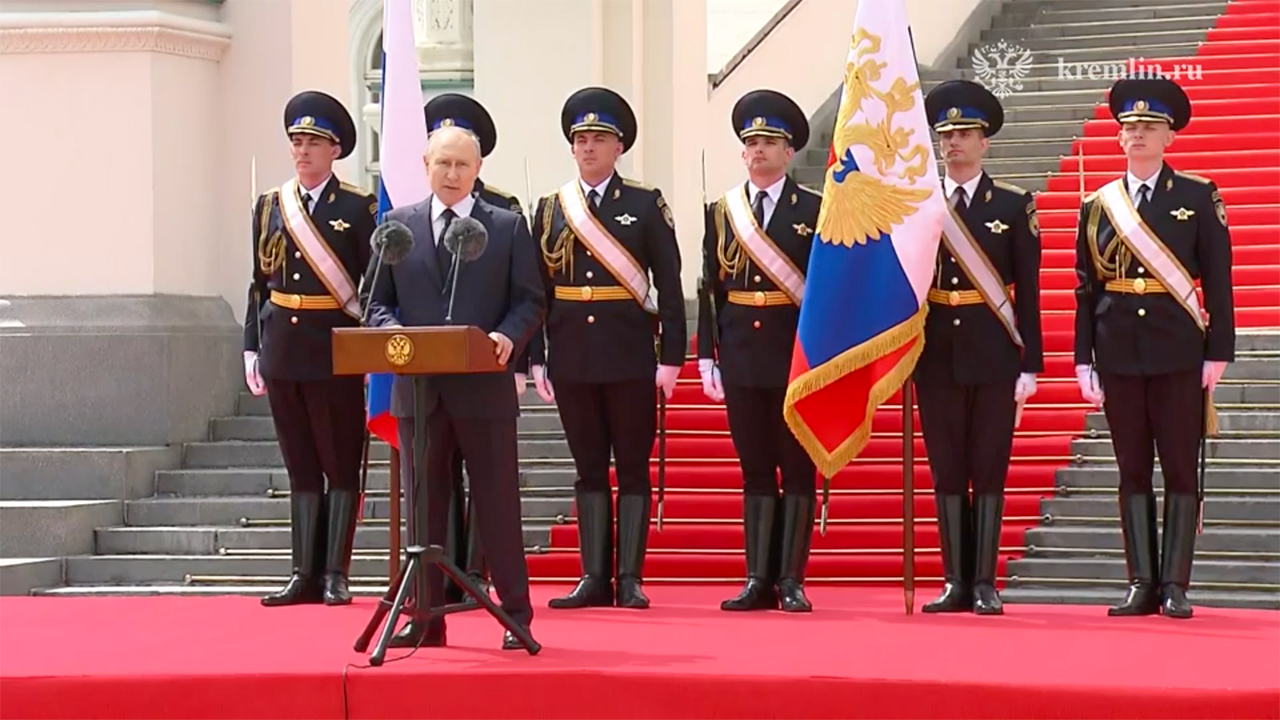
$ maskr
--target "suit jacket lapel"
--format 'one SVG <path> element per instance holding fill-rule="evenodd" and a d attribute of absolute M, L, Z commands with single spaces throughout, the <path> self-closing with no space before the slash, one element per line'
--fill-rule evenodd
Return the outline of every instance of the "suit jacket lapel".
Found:
<path fill-rule="evenodd" d="M 426 268 L 426 274 L 436 286 L 440 286 L 441 269 L 437 257 L 431 212 L 431 205 L 432 197 L 428 196 L 424 201 L 417 206 L 415 212 L 410 219 L 410 228 L 416 238 L 421 238 L 415 244 L 415 248 Z"/>

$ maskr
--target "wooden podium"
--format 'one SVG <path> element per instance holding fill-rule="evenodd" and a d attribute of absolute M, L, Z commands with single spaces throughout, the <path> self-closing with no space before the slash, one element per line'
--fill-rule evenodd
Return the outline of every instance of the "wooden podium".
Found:
<path fill-rule="evenodd" d="M 426 431 L 425 410 L 427 376 L 503 372 L 507 368 L 495 358 L 494 343 L 483 330 L 474 326 L 418 326 L 414 327 L 364 327 L 336 328 L 332 330 L 332 362 L 334 375 L 398 374 L 414 376 L 413 413 L 415 424 L 412 453 L 415 478 L 425 478 Z M 371 665 L 381 665 L 398 617 L 403 608 L 415 576 L 419 578 L 416 603 L 429 607 L 426 577 L 427 566 L 434 564 L 476 601 L 476 605 L 462 604 L 431 608 L 432 615 L 484 608 L 508 630 L 522 641 L 530 654 L 535 654 L 541 649 L 524 628 L 520 627 L 484 593 L 474 586 L 461 570 L 445 557 L 440 547 L 426 545 L 425 508 L 418 515 L 424 520 L 409 539 L 408 561 L 402 573 L 400 567 L 401 483 L 399 453 L 393 449 L 390 460 L 389 587 L 368 626 L 355 644 L 356 652 L 364 652 L 374 632 L 387 614 L 392 613 L 371 658 Z M 411 501 L 417 506 L 425 502 L 425 487 L 419 482 L 423 494 L 411 493 Z"/>

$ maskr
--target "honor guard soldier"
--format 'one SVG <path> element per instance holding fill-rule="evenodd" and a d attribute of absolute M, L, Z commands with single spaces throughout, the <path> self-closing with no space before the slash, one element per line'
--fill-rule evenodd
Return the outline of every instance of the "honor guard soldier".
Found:
<path fill-rule="evenodd" d="M 463 458 L 460 450 L 455 450 L 453 458 L 454 491 L 451 496 L 450 527 L 446 550 L 457 567 L 463 568 L 473 583 L 482 588 L 486 587 L 488 574 L 475 516 L 475 504 L 464 498 L 463 475 Z M 497 136 L 495 122 L 482 104 L 470 97 L 454 93 L 446 93 L 434 97 L 424 105 L 424 115 L 429 135 L 443 127 L 460 127 L 474 134 L 480 143 L 481 157 L 486 157 L 496 148 Z M 509 210 L 523 216 L 523 208 L 518 198 L 477 178 L 474 184 L 474 193 L 481 200 L 496 207 Z M 452 582 L 446 582 L 446 599 L 450 603 L 475 601 Z M 526 385 L 526 375 L 517 371 L 515 378 L 518 393 L 523 395 Z"/>
<path fill-rule="evenodd" d="M 557 405 L 577 471 L 575 494 L 583 577 L 570 594 L 550 601 L 551 608 L 610 606 L 644 609 L 650 604 L 641 587 L 651 508 L 650 458 L 656 436 L 656 386 L 670 399 L 686 352 L 687 339 L 679 253 L 672 216 L 661 191 L 618 175 L 615 162 L 636 142 L 637 123 L 629 103 L 610 89 L 589 87 L 572 94 L 562 108 L 561 125 L 578 167 L 578 176 L 538 202 L 532 236 L 541 244 L 549 309 L 545 343 L 539 332 L 530 343 L 531 372 L 539 396 Z M 612 540 L 614 536 L 609 470 L 611 450 L 617 474 L 617 585 L 614 593 Z"/>
<path fill-rule="evenodd" d="M 1197 459 L 1211 409 L 1209 399 L 1235 350 L 1231 242 L 1222 198 L 1212 180 L 1175 171 L 1164 162 L 1165 150 L 1191 118 L 1190 100 L 1176 82 L 1156 76 L 1122 78 L 1110 89 L 1109 108 L 1120 124 L 1118 140 L 1127 158 L 1127 172 L 1087 197 L 1082 204 L 1076 244 L 1077 300 L 1074 353 L 1078 380 L 1084 399 L 1104 409 L 1120 473 L 1119 508 L 1130 587 L 1125 601 L 1109 610 L 1110 615 L 1148 615 L 1160 612 L 1169 617 L 1189 618 L 1193 611 L 1187 597 L 1198 519 Z M 1152 481 L 1155 450 L 1159 451 L 1164 487 L 1163 551 L 1157 554 L 1156 503 Z M 1203 309 L 1193 282 L 1201 279 Z"/>
<path fill-rule="evenodd" d="M 357 290 L 370 259 L 377 200 L 369 192 L 340 181 L 332 172 L 333 161 L 349 156 L 358 140 L 353 121 L 341 102 L 321 92 L 308 91 L 291 98 L 284 111 L 284 126 L 291 141 L 296 177 L 258 197 L 253 212 L 254 269 L 244 330 L 246 383 L 255 395 L 267 394 L 290 485 L 292 576 L 283 590 L 262 599 L 264 606 L 309 603 L 343 604 L 351 602 L 347 577 L 359 506 L 360 470 L 365 432 L 364 377 L 335 377 L 332 368 L 331 329 L 359 326 L 361 312 Z"/>
<path fill-rule="evenodd" d="M 1003 124 L 1003 108 L 994 95 L 977 83 L 957 80 L 941 83 L 924 100 L 946 167 L 943 185 L 948 207 L 929 299 L 923 350 L 914 373 L 923 438 L 933 480 L 945 584 L 940 597 L 923 607 L 924 612 L 968 612 L 997 615 L 1004 611 L 995 586 L 1005 489 L 1015 429 L 1024 403 L 1036 392 L 1035 374 L 1044 371 L 1038 281 L 1042 253 L 1034 196 L 1021 188 L 991 178 L 982 168 L 982 158 Z"/>
<path fill-rule="evenodd" d="M 787 96 L 770 90 L 756 90 L 740 98 L 731 112 L 732 127 L 744 145 L 742 157 L 750 179 L 706 207 L 698 323 L 698 362 L 704 392 L 710 400 L 726 402 L 730 433 L 742 467 L 744 536 L 747 582 L 738 596 L 722 602 L 721 609 L 735 611 L 775 609 L 796 612 L 812 611 L 802 588 L 815 519 L 816 466 L 784 421 L 783 407 L 790 374 L 790 363 L 812 241 L 821 205 L 821 195 L 797 184 L 785 174 L 792 157 L 808 142 L 809 128 L 804 112 Z M 778 512 L 780 474 L 782 494 Z"/>

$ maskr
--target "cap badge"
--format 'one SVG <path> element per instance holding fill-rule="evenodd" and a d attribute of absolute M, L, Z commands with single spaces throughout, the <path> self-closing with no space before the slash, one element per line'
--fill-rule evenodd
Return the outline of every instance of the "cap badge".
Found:
<path fill-rule="evenodd" d="M 765 119 L 762 117 L 754 117 L 752 122 L 753 127 L 761 127 L 765 125 Z"/>
<path fill-rule="evenodd" d="M 598 119 L 598 115 L 594 112 L 588 112 L 584 118 L 584 122 L 589 123 L 595 123 Z"/>
<path fill-rule="evenodd" d="M 312 116 L 305 116 L 300 119 L 299 123 L 301 126 L 308 127 L 312 126 L 316 123 Z"/>
<path fill-rule="evenodd" d="M 444 118 L 440 123 L 440 127 L 451 127 L 455 124 L 453 118 Z"/>
<path fill-rule="evenodd" d="M 1145 112 L 1149 109 L 1148 103 L 1144 100 L 1139 100 L 1135 102 L 1134 109 L 1137 112 Z"/>
<path fill-rule="evenodd" d="M 947 111 L 947 115 L 948 119 L 955 119 L 960 117 L 961 111 L 957 107 L 952 107 Z"/>

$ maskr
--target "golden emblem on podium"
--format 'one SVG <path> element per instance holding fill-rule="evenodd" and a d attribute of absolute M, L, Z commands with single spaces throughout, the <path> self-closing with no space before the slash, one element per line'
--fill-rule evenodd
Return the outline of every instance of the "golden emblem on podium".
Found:
<path fill-rule="evenodd" d="M 395 366 L 400 367 L 407 365 L 414 355 L 414 347 L 410 338 L 402 334 L 396 334 L 387 339 L 384 348 L 384 355 L 389 363 Z"/>

